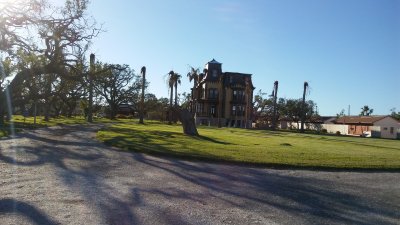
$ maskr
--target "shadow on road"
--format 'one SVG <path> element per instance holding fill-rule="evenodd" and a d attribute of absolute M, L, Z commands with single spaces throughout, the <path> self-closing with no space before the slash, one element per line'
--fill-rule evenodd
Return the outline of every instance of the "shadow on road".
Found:
<path fill-rule="evenodd" d="M 206 163 L 193 163 L 171 159 L 167 160 L 151 159 L 138 154 L 133 154 L 134 160 L 165 171 L 197 186 L 208 189 L 212 192 L 207 194 L 166 188 L 156 189 L 147 189 L 139 190 L 133 187 L 132 192 L 135 200 L 140 199 L 140 193 L 148 193 L 170 199 L 183 199 L 206 204 L 205 199 L 217 199 L 232 207 L 237 207 L 247 211 L 262 210 L 267 210 L 271 207 L 284 211 L 287 215 L 304 218 L 306 223 L 319 223 L 352 224 L 394 224 L 400 216 L 400 212 L 396 210 L 396 206 L 391 205 L 384 202 L 372 202 L 368 199 L 336 190 L 335 184 L 325 180 L 281 175 L 254 168 L 236 167 L 227 166 L 225 170 Z M 350 190 L 357 187 L 344 187 Z"/>
<path fill-rule="evenodd" d="M 46 215 L 46 214 L 35 207 L 29 204 L 13 199 L 0 199 L 0 214 L 17 214 L 23 216 L 28 219 L 31 223 L 41 225 L 56 225 L 60 223 L 55 222 Z"/>
<path fill-rule="evenodd" d="M 38 167 L 48 165 L 52 165 L 55 172 L 66 187 L 73 192 L 79 194 L 87 204 L 94 206 L 93 211 L 97 212 L 93 217 L 100 216 L 108 224 L 135 224 L 136 219 L 130 208 L 128 203 L 114 197 L 110 187 L 104 181 L 104 174 L 117 167 L 114 165 L 110 165 L 107 156 L 103 153 L 111 151 L 108 147 L 90 138 L 100 128 L 97 126 L 67 126 L 69 127 L 49 128 L 45 128 L 24 133 L 18 134 L 15 138 L 11 139 L 1 140 L 11 143 L 8 147 L 6 155 L 4 149 L 0 148 L 0 162 L 20 167 Z M 41 212 L 35 207 L 16 200 L 5 199 L 0 201 L 0 213 L 14 212 L 12 206 L 16 204 L 16 211 L 21 215 L 28 216 L 31 220 L 37 224 L 54 224 Z"/>
<path fill-rule="evenodd" d="M 14 147 L 19 151 L 30 157 L 21 159 L 0 150 L 0 162 L 25 167 L 34 167 L 51 164 L 63 183 L 70 190 L 77 193 L 101 215 L 105 224 L 137 224 L 147 220 L 144 215 L 158 218 L 164 224 L 184 224 L 193 222 L 187 220 L 187 212 L 165 206 L 164 200 L 176 205 L 188 201 L 197 206 L 206 213 L 221 213 L 222 209 L 237 208 L 250 214 L 268 215 L 280 212 L 276 217 L 284 216 L 292 219 L 288 222 L 283 218 L 284 223 L 294 222 L 318 224 L 322 222 L 330 224 L 395 224 L 396 219 L 400 218 L 399 207 L 380 199 L 365 198 L 348 190 L 353 190 L 359 187 L 311 176 L 297 176 L 286 173 L 257 168 L 187 161 L 169 158 L 150 157 L 142 154 L 115 151 L 88 138 L 98 127 L 86 128 L 77 126 L 69 130 L 59 129 L 47 131 L 53 134 L 51 137 L 34 132 L 24 134 L 19 137 L 34 141 L 33 146 L 30 142 Z M 9 213 L 16 212 L 27 217 L 36 224 L 55 224 L 47 215 L 31 205 L 12 199 L 1 199 L 0 204 L 0 213 Z M 155 179 L 139 182 L 147 171 L 159 171 L 161 177 L 159 182 Z M 179 185 L 175 186 L 166 183 L 162 178 L 174 180 Z M 146 211 L 146 214 L 139 214 L 140 210 Z M 249 222 L 244 220 L 235 223 Z M 121 192 L 128 193 L 123 196 Z M 138 143 L 138 149 L 142 144 Z"/>

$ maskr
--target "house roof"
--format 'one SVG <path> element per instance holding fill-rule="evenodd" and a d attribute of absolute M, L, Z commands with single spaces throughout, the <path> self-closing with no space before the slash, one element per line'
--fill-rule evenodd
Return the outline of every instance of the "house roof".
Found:
<path fill-rule="evenodd" d="M 231 85 L 229 86 L 236 85 L 246 86 L 246 79 L 248 79 L 250 86 L 251 87 L 253 88 L 254 87 L 252 83 L 251 74 L 240 73 L 234 72 L 226 72 L 222 73 L 225 75 L 225 84 L 226 86 Z"/>
<path fill-rule="evenodd" d="M 336 116 L 320 116 L 321 120 L 325 122 L 328 122 L 326 121 L 330 122 L 334 120 L 336 120 Z"/>
<path fill-rule="evenodd" d="M 213 58 L 212 60 L 207 63 L 209 64 L 222 64 L 220 63 Z"/>
<path fill-rule="evenodd" d="M 374 123 L 387 117 L 389 116 L 345 116 L 337 119 L 336 122 L 338 124 L 374 124 Z"/>

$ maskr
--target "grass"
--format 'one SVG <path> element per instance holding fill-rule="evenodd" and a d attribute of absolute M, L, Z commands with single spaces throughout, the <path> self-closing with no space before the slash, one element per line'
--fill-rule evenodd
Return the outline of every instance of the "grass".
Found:
<path fill-rule="evenodd" d="M 228 128 L 198 127 L 200 137 L 193 137 L 182 134 L 182 128 L 178 125 L 168 125 L 155 122 L 148 122 L 144 125 L 129 123 L 119 123 L 98 132 L 97 138 L 107 144 L 118 147 L 124 150 L 161 155 L 167 155 L 189 159 L 211 160 L 258 165 L 278 167 L 321 168 L 330 169 L 369 169 L 400 170 L 400 141 L 379 139 L 321 135 L 259 130 L 251 130 Z"/>
<path fill-rule="evenodd" d="M 34 124 L 34 117 L 24 117 L 20 115 L 13 115 L 11 120 L 13 127 L 9 121 L 4 126 L 0 126 L 0 137 L 7 136 L 12 133 L 12 128 L 14 132 L 18 132 L 24 129 L 33 129 L 43 127 L 47 127 L 60 125 L 79 124 L 88 124 L 84 117 L 80 116 L 68 118 L 69 117 L 60 117 L 52 118 L 51 117 L 49 121 L 45 121 L 43 116 L 37 116 L 36 120 L 36 124 Z M 94 123 L 102 123 L 117 122 L 122 120 L 116 120 L 112 121 L 108 119 L 104 118 L 94 118 Z"/>

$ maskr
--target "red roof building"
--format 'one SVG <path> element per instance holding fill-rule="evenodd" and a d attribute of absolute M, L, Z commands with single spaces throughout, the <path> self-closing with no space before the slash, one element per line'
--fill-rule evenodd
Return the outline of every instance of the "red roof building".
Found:
<path fill-rule="evenodd" d="M 353 135 L 362 135 L 366 132 L 372 133 L 372 136 L 378 137 L 395 139 L 398 138 L 398 129 L 400 129 L 400 122 L 390 116 L 344 116 L 336 119 L 335 124 L 348 125 L 348 134 Z"/>

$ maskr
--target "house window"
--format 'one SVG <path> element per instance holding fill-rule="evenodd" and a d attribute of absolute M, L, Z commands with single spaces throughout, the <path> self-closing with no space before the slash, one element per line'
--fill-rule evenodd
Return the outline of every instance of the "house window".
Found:
<path fill-rule="evenodd" d="M 212 105 L 210 109 L 210 112 L 211 116 L 215 117 L 216 115 L 216 106 L 214 105 Z"/>
<path fill-rule="evenodd" d="M 390 134 L 394 134 L 394 127 L 390 127 Z"/>
<path fill-rule="evenodd" d="M 217 70 L 213 70 L 212 75 L 215 79 L 216 78 L 218 74 Z"/>
<path fill-rule="evenodd" d="M 241 105 L 237 107 L 238 109 L 237 110 L 238 112 L 236 113 L 240 116 L 243 116 L 244 114 L 244 107 Z"/>
<path fill-rule="evenodd" d="M 243 105 L 233 105 L 232 108 L 232 115 L 237 116 L 244 116 L 244 112 L 245 108 Z"/>
<path fill-rule="evenodd" d="M 209 93 L 208 98 L 212 99 L 216 99 L 218 96 L 218 90 L 214 88 L 210 89 L 209 88 Z"/>
<path fill-rule="evenodd" d="M 203 112 L 204 106 L 202 103 L 198 103 L 196 108 L 196 112 L 200 113 Z"/>
<path fill-rule="evenodd" d="M 243 100 L 244 98 L 244 91 L 242 90 L 234 90 L 233 93 L 233 100 Z"/>

